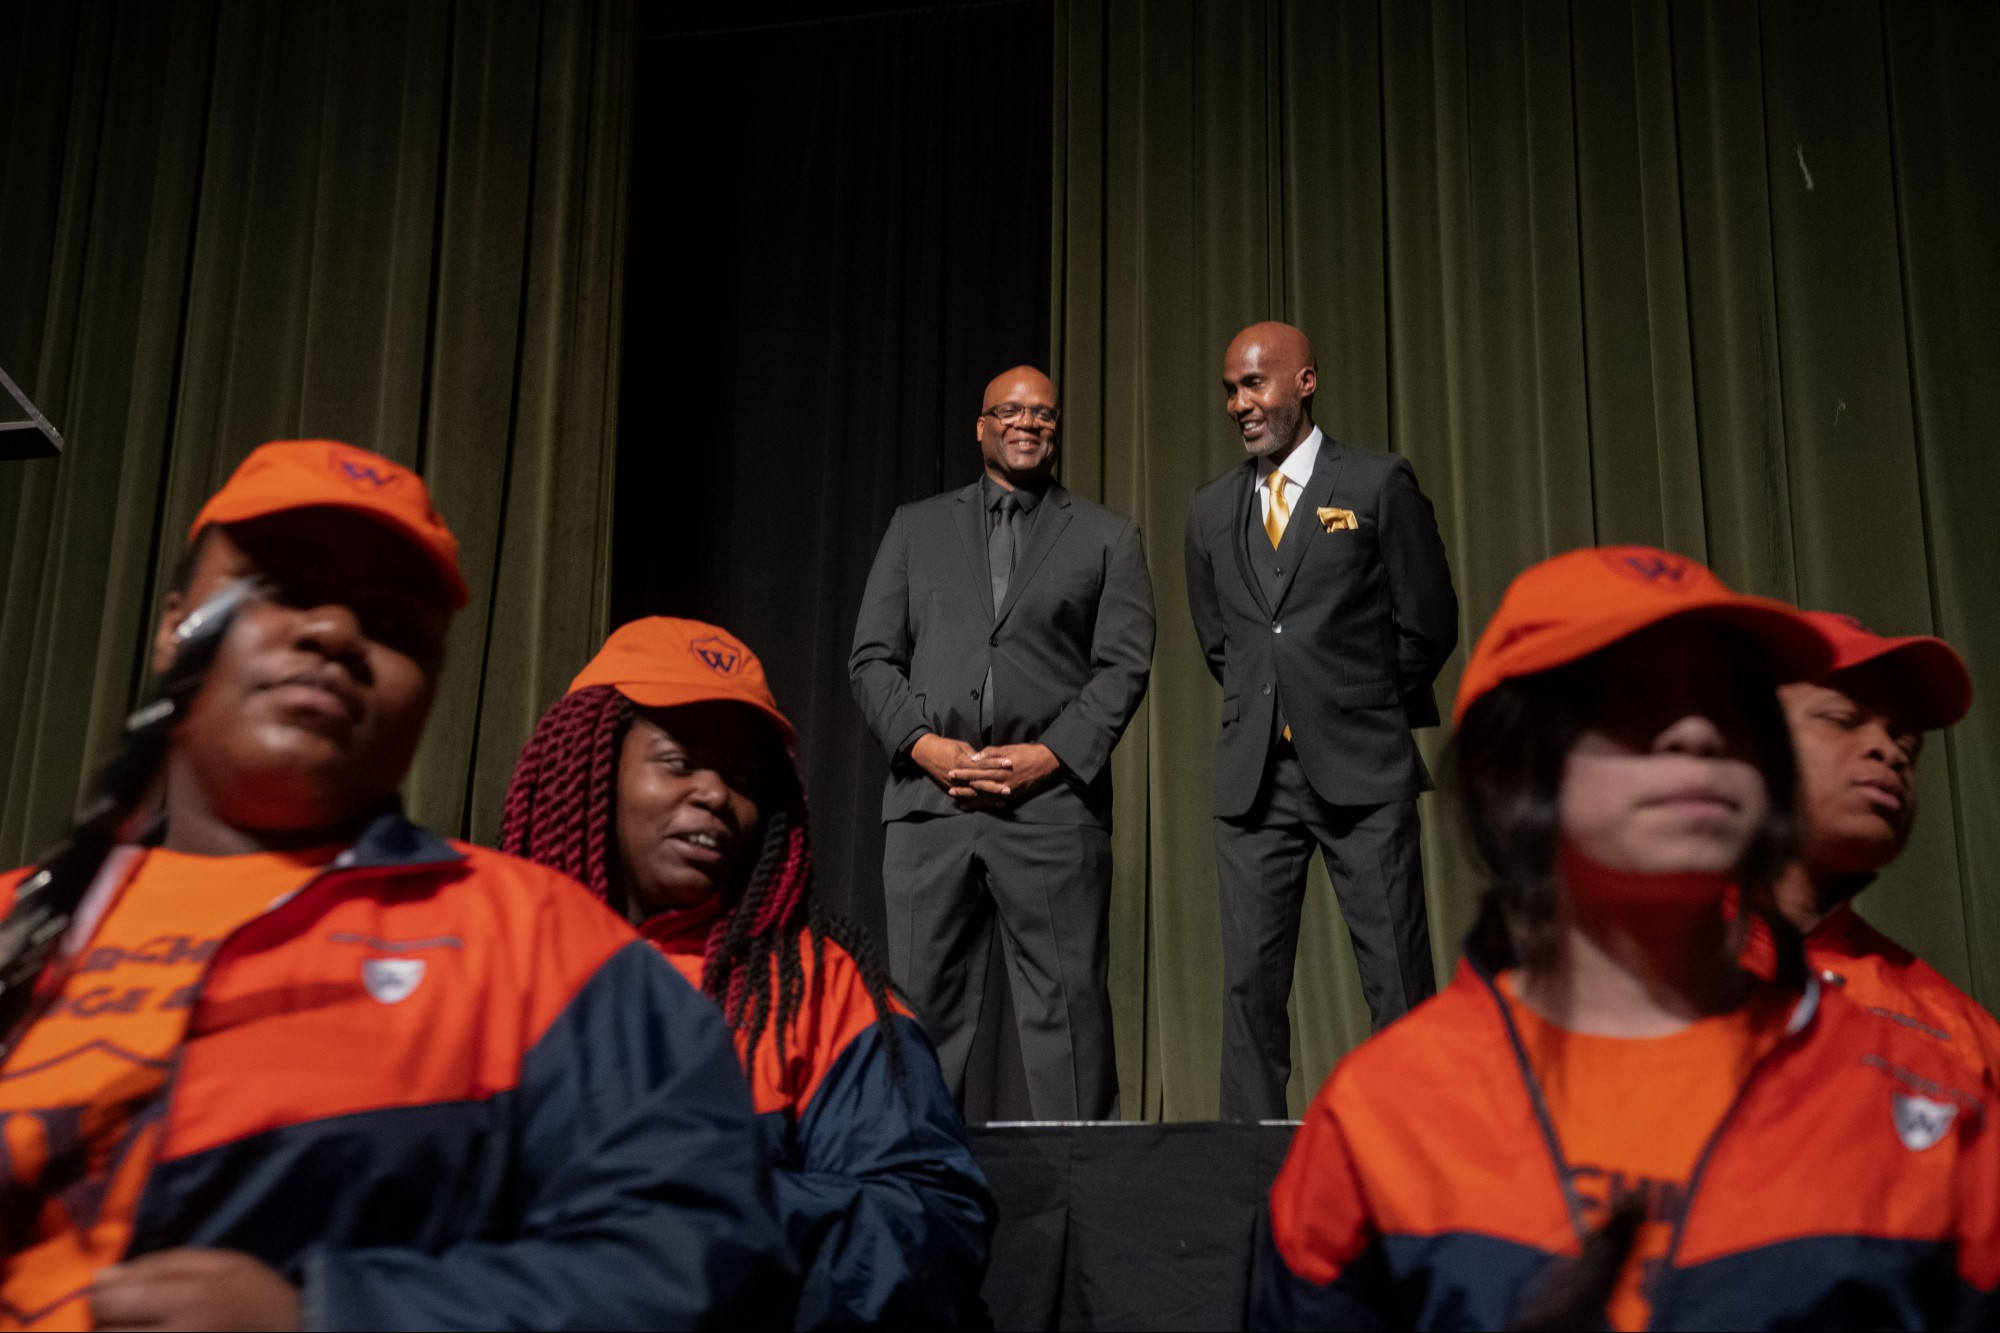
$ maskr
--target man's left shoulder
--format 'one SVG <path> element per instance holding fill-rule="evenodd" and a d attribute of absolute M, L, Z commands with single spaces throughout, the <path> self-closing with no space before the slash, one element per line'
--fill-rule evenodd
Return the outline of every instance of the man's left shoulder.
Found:
<path fill-rule="evenodd" d="M 1403 455 L 1370 446 L 1330 440 L 1331 446 L 1337 450 L 1342 467 L 1342 484 L 1349 485 L 1378 486 L 1398 470 L 1412 471 L 1411 465 Z"/>
<path fill-rule="evenodd" d="M 1079 532 L 1090 534 L 1108 542 L 1115 541 L 1136 525 L 1129 517 L 1100 503 L 1063 488 L 1051 490 L 1050 496 L 1066 507 L 1072 523 Z"/>

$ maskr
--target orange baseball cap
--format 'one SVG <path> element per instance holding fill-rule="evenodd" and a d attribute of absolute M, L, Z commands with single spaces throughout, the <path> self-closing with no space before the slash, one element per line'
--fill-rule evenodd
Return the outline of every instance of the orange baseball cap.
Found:
<path fill-rule="evenodd" d="M 1736 593 L 1706 567 L 1687 557 L 1645 545 L 1577 549 L 1534 565 L 1515 578 L 1475 646 L 1459 686 L 1452 716 L 1457 726 L 1475 701 L 1504 681 L 1536 674 L 1580 659 L 1667 619 L 1691 615 L 1742 631 L 1761 650 L 1775 681 L 1811 679 L 1825 670 L 1833 649 L 1803 613 L 1780 601 Z"/>
<path fill-rule="evenodd" d="M 1853 616 L 1812 610 L 1803 614 L 1827 638 L 1835 653 L 1830 667 L 1818 679 L 1820 683 L 1837 686 L 1840 673 L 1871 662 L 1886 661 L 1897 674 L 1907 696 L 1910 723 L 1922 731 L 1951 726 L 1965 716 L 1971 707 L 1973 690 L 1970 672 L 1955 650 L 1943 639 L 1932 636 L 1891 637 L 1878 635 Z"/>
<path fill-rule="evenodd" d="M 330 439 L 265 442 L 252 451 L 199 511 L 187 535 L 190 547 L 207 525 L 236 523 L 296 509 L 329 507 L 359 512 L 395 530 L 414 544 L 440 573 L 456 610 L 465 607 L 469 594 L 458 567 L 456 539 L 434 508 L 423 478 L 397 463 L 355 446 Z"/>
<path fill-rule="evenodd" d="M 632 621 L 615 630 L 596 655 L 570 683 L 568 694 L 595 685 L 611 685 L 632 702 L 643 707 L 664 708 L 709 701 L 742 703 L 762 713 L 776 726 L 787 748 L 796 746 L 796 730 L 776 705 L 758 656 L 721 628 L 695 620 L 656 616 Z"/>

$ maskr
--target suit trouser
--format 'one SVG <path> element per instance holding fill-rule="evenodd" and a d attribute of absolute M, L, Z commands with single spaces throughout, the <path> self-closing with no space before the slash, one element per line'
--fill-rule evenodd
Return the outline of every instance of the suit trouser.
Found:
<path fill-rule="evenodd" d="M 891 974 L 928 1028 L 953 1095 L 961 1097 L 995 934 L 1003 947 L 1032 1111 L 1037 1120 L 1115 1119 L 1118 1100 L 1107 977 L 1111 858 L 1109 832 L 1094 825 L 1035 824 L 974 813 L 893 821 L 886 825 L 884 871 Z"/>
<path fill-rule="evenodd" d="M 1378 1030 L 1436 991 L 1421 865 L 1419 816 L 1414 798 L 1369 806 L 1336 806 L 1316 794 L 1288 742 L 1275 747 L 1256 805 L 1242 818 L 1215 820 L 1225 975 L 1221 1113 L 1224 1119 L 1280 1119 L 1287 1115 L 1286 1088 L 1292 1065 L 1288 1009 L 1309 861 L 1315 844 L 1321 849 L 1352 942 L 1374 1029 Z"/>

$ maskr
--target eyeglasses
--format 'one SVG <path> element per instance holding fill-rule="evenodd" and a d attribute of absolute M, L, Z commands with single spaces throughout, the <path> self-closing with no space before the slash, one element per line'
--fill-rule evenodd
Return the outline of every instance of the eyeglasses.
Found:
<path fill-rule="evenodd" d="M 1025 417 L 1033 427 L 1041 429 L 1052 429 L 1058 424 L 1060 414 L 1056 408 L 1045 406 L 1031 407 L 1009 402 L 985 409 L 981 414 L 993 416 L 1004 425 L 1016 425 Z"/>

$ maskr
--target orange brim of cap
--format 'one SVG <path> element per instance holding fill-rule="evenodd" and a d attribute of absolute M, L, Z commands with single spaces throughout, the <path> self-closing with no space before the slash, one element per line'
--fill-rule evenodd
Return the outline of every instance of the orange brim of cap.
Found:
<path fill-rule="evenodd" d="M 1834 652 L 1826 637 L 1796 609 L 1780 601 L 1740 594 L 1666 607 L 1655 605 L 1616 615 L 1587 618 L 1522 643 L 1517 653 L 1503 647 L 1494 653 L 1477 680 L 1469 668 L 1452 711 L 1456 727 L 1474 702 L 1505 680 L 1534 675 L 1576 662 L 1653 626 L 1676 620 L 1700 620 L 1723 625 L 1743 635 L 1756 649 L 1774 684 L 1815 678 L 1827 670 Z"/>
<path fill-rule="evenodd" d="M 411 546 L 438 575 L 454 611 L 464 610 L 469 600 L 469 590 L 455 561 L 440 552 L 425 533 L 417 530 L 394 513 L 378 506 L 315 497 L 310 503 L 295 505 L 273 505 L 258 498 L 235 504 L 225 493 L 219 493 L 199 513 L 189 532 L 190 546 L 203 528 L 211 524 L 227 525 L 251 521 L 283 513 L 314 509 L 334 509 L 372 521 Z"/>
<path fill-rule="evenodd" d="M 793 725 L 783 714 L 743 694 L 696 685 L 651 682 L 642 684 L 618 683 L 613 686 L 632 703 L 645 708 L 671 708 L 706 702 L 725 702 L 739 704 L 765 716 L 776 728 L 787 749 L 796 748 L 797 739 Z M 571 684 L 572 691 L 596 682 L 578 681 Z"/>
<path fill-rule="evenodd" d="M 1970 673 L 1954 649 L 1942 639 L 1929 636 L 1910 636 L 1882 640 L 1879 647 L 1843 661 L 1823 678 L 1824 683 L 1835 684 L 1841 674 L 1872 663 L 1889 663 L 1892 669 L 1905 674 L 1912 688 L 1905 692 L 1908 724 L 1925 731 L 1953 726 L 1969 712 L 1974 692 Z"/>

